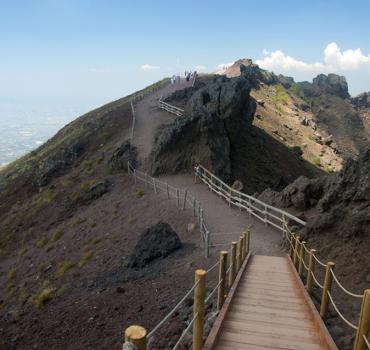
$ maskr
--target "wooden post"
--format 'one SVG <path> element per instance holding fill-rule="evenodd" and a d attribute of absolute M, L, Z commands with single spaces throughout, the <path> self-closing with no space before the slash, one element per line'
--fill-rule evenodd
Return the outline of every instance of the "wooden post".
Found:
<path fill-rule="evenodd" d="M 229 275 L 229 287 L 231 287 L 235 279 L 236 273 L 236 260 L 237 246 L 237 242 L 235 241 L 234 240 L 231 244 L 231 256 L 230 261 L 231 267 Z"/>
<path fill-rule="evenodd" d="M 238 244 L 237 261 L 237 272 L 239 271 L 242 264 L 242 247 L 243 243 L 242 240 L 242 236 L 240 236 Z"/>
<path fill-rule="evenodd" d="M 206 230 L 205 235 L 205 257 L 208 258 L 209 258 L 209 237 L 210 239 L 209 235 L 209 231 Z"/>
<path fill-rule="evenodd" d="M 296 264 L 298 255 L 298 247 L 300 243 L 300 236 L 298 235 L 296 236 L 295 237 L 295 241 L 293 257 L 293 263 L 296 268 Z"/>
<path fill-rule="evenodd" d="M 198 201 L 198 223 L 200 226 L 201 218 L 201 211 L 200 204 Z"/>
<path fill-rule="evenodd" d="M 220 251 L 220 255 L 219 274 L 219 282 L 220 284 L 218 288 L 217 308 L 219 311 L 222 307 L 224 303 L 225 297 L 226 276 L 226 269 L 228 252 L 226 251 Z"/>
<path fill-rule="evenodd" d="M 246 257 L 249 254 L 250 250 L 250 231 L 248 230 L 246 234 L 246 247 L 245 252 L 246 250 Z"/>
<path fill-rule="evenodd" d="M 157 194 L 156 181 L 154 177 L 153 179 L 153 185 L 155 194 Z"/>
<path fill-rule="evenodd" d="M 300 258 L 299 263 L 299 267 L 298 272 L 301 278 L 303 275 L 303 269 L 304 265 L 303 264 L 304 258 L 304 254 L 305 252 L 304 247 L 306 243 L 306 241 L 302 241 L 300 244 L 300 248 L 299 252 Z"/>
<path fill-rule="evenodd" d="M 283 239 L 285 239 L 286 229 L 286 221 L 285 214 L 282 214 L 282 221 L 283 231 L 282 236 L 283 234 Z"/>
<path fill-rule="evenodd" d="M 128 161 L 127 166 L 127 173 L 130 174 L 130 164 Z"/>
<path fill-rule="evenodd" d="M 202 232 L 203 222 L 204 221 L 203 214 L 203 210 L 204 209 L 200 208 L 200 224 L 201 230 Z"/>
<path fill-rule="evenodd" d="M 194 291 L 193 316 L 197 315 L 197 317 L 193 324 L 193 350 L 202 350 L 203 344 L 204 319 L 205 303 L 205 295 L 206 275 L 206 271 L 202 269 L 195 270 L 195 283 L 199 282 Z"/>
<path fill-rule="evenodd" d="M 196 217 L 196 200 L 194 197 L 193 202 L 193 216 Z"/>
<path fill-rule="evenodd" d="M 130 342 L 136 346 L 138 350 L 146 350 L 147 346 L 146 336 L 147 334 L 146 329 L 140 326 L 134 325 L 129 327 L 125 330 L 124 337 L 126 342 Z"/>
<path fill-rule="evenodd" d="M 334 269 L 335 263 L 333 262 L 328 262 L 326 266 L 324 284 L 324 286 L 322 294 L 320 310 L 320 315 L 323 320 L 325 320 L 328 309 L 329 303 L 329 298 L 328 294 L 331 290 L 332 281 L 332 277 L 331 270 Z"/>
<path fill-rule="evenodd" d="M 252 215 L 251 212 L 252 211 L 251 204 L 251 199 L 252 198 L 248 197 L 249 210 L 248 211 L 249 215 L 249 219 L 250 219 Z"/>
<path fill-rule="evenodd" d="M 307 276 L 306 288 L 308 293 L 310 294 L 312 291 L 313 283 L 313 279 L 312 275 L 315 271 L 315 262 L 314 255 L 316 252 L 315 248 L 310 250 L 309 261 L 309 268 Z"/>
<path fill-rule="evenodd" d="M 187 190 L 185 190 L 184 193 L 183 208 L 181 209 L 185 210 L 186 208 L 186 204 L 187 194 Z"/>
<path fill-rule="evenodd" d="M 354 350 L 363 350 L 367 349 L 365 342 L 364 337 L 368 337 L 368 336 L 370 329 L 370 289 L 368 289 L 364 291 L 363 300 L 361 309 L 357 332 L 355 340 Z"/>
<path fill-rule="evenodd" d="M 264 216 L 264 220 L 265 226 L 268 226 L 267 219 L 267 207 L 265 204 Z"/>
<path fill-rule="evenodd" d="M 242 260 L 244 261 L 246 257 L 247 253 L 246 254 L 247 238 L 247 233 L 245 232 L 243 232 L 243 247 L 242 252 L 243 250 Z"/>
<path fill-rule="evenodd" d="M 166 185 L 167 198 L 170 199 L 169 186 L 167 182 Z"/>
<path fill-rule="evenodd" d="M 176 189 L 176 194 L 177 206 L 179 209 L 180 205 L 179 190 L 180 189 Z"/>
<path fill-rule="evenodd" d="M 290 247 L 289 254 L 293 262 L 294 247 L 296 234 L 294 233 L 291 234 L 291 238 Z"/>

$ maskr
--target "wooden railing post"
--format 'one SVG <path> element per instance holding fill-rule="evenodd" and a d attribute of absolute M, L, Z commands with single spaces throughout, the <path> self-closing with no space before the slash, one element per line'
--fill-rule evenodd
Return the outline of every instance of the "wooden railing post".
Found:
<path fill-rule="evenodd" d="M 298 255 L 298 247 L 300 243 L 300 236 L 298 235 L 296 236 L 295 237 L 294 251 L 293 256 L 293 263 L 296 268 L 296 264 Z"/>
<path fill-rule="evenodd" d="M 198 315 L 193 324 L 193 350 L 202 350 L 203 344 L 204 322 L 205 300 L 206 271 L 202 269 L 195 270 L 195 283 L 198 283 L 194 291 L 193 317 L 194 316 Z"/>
<path fill-rule="evenodd" d="M 196 200 L 194 197 L 193 202 L 193 216 L 196 217 Z"/>
<path fill-rule="evenodd" d="M 183 208 L 181 209 L 185 210 L 186 208 L 187 193 L 187 190 L 185 189 L 184 195 Z"/>
<path fill-rule="evenodd" d="M 268 221 L 267 216 L 267 207 L 265 204 L 264 209 L 264 222 L 265 226 L 269 226 L 268 225 L 267 219 Z"/>
<path fill-rule="evenodd" d="M 310 249 L 309 262 L 309 269 L 307 273 L 307 277 L 306 288 L 308 293 L 311 294 L 313 285 L 313 278 L 312 274 L 314 274 L 315 270 L 315 261 L 314 256 L 316 252 L 316 250 L 314 249 Z"/>
<path fill-rule="evenodd" d="M 299 262 L 299 267 L 298 272 L 300 277 L 304 276 L 303 275 L 303 270 L 304 264 L 303 266 L 304 259 L 304 255 L 305 251 L 304 249 L 306 242 L 307 241 L 302 241 L 301 243 L 300 241 L 300 246 L 299 253 L 300 257 Z"/>
<path fill-rule="evenodd" d="M 136 346 L 138 350 L 146 350 L 147 348 L 147 343 L 146 336 L 147 334 L 146 329 L 140 326 L 134 325 L 127 328 L 124 333 L 124 338 L 125 342 L 130 342 Z"/>
<path fill-rule="evenodd" d="M 367 349 L 366 346 L 364 337 L 368 337 L 370 329 L 370 289 L 364 291 L 363 299 L 358 326 L 358 328 L 355 340 L 354 350 L 363 350 Z"/>
<path fill-rule="evenodd" d="M 155 194 L 157 194 L 157 192 L 156 181 L 154 177 L 153 180 L 153 185 Z"/>
<path fill-rule="evenodd" d="M 166 188 L 167 198 L 170 199 L 170 197 L 169 186 L 167 182 L 166 184 Z"/>
<path fill-rule="evenodd" d="M 246 257 L 247 254 L 246 253 L 247 237 L 247 233 L 245 232 L 243 232 L 243 246 L 242 253 L 243 251 L 242 260 L 244 261 Z"/>
<path fill-rule="evenodd" d="M 235 279 L 236 273 L 236 258 L 237 246 L 237 242 L 233 241 L 231 245 L 231 253 L 230 262 L 231 266 L 229 276 L 229 287 L 231 287 Z"/>
<path fill-rule="evenodd" d="M 221 251 L 220 254 L 219 275 L 219 285 L 218 290 L 217 307 L 219 311 L 222 307 L 224 303 L 225 297 L 226 276 L 226 269 L 228 252 L 226 251 Z"/>
<path fill-rule="evenodd" d="M 246 247 L 245 249 L 246 253 L 246 257 L 249 254 L 250 250 L 250 232 L 249 229 L 246 233 Z"/>
<path fill-rule="evenodd" d="M 177 207 L 180 208 L 180 202 L 179 189 L 176 189 L 176 195 Z"/>
<path fill-rule="evenodd" d="M 290 249 L 289 254 L 293 262 L 294 253 L 294 249 L 295 241 L 296 234 L 294 233 L 292 233 L 291 236 Z M 289 232 L 288 233 L 289 235 Z"/>
<path fill-rule="evenodd" d="M 326 266 L 324 282 L 324 286 L 322 294 L 320 310 L 320 315 L 323 320 L 325 320 L 328 309 L 329 303 L 329 298 L 328 294 L 331 290 L 332 281 L 332 277 L 331 270 L 334 269 L 335 263 L 333 262 L 328 262 Z"/>
<path fill-rule="evenodd" d="M 243 242 L 243 238 L 244 237 L 240 236 L 238 244 L 237 261 L 237 267 L 236 269 L 238 273 L 242 264 L 242 250 Z"/>

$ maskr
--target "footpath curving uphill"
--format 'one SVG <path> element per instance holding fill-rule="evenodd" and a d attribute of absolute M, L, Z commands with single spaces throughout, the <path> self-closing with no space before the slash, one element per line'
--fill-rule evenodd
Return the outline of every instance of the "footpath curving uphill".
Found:
<path fill-rule="evenodd" d="M 233 189 L 203 167 L 200 178 L 205 185 L 193 183 L 192 176 L 184 174 L 148 180 L 145 165 L 154 141 L 157 128 L 172 121 L 175 115 L 181 117 L 179 109 L 174 106 L 158 104 L 164 94 L 184 86 L 180 83 L 176 86 L 167 86 L 142 99 L 133 110 L 137 127 L 133 132 L 133 144 L 138 148 L 141 171 L 128 166 L 129 171 L 134 177 L 152 185 L 156 194 L 160 183 L 170 199 L 169 186 L 175 191 L 171 195 L 176 198 L 178 208 L 181 200 L 179 193 L 183 189 L 183 210 L 187 204 L 187 196 L 195 217 L 199 217 L 199 223 L 208 256 L 215 257 L 220 249 L 231 249 L 219 251 L 219 260 L 208 270 L 199 269 L 195 271 L 195 283 L 181 300 L 149 334 L 141 326 L 132 326 L 126 329 L 124 349 L 129 349 L 132 342 L 140 350 L 147 350 L 147 343 L 190 296 L 194 296 L 193 317 L 172 349 L 183 349 L 182 344 L 192 328 L 192 349 L 279 349 L 338 350 L 326 328 L 324 322 L 330 305 L 349 326 L 356 330 L 355 350 L 370 349 L 367 336 L 370 328 L 370 290 L 365 290 L 363 295 L 357 295 L 344 289 L 336 277 L 333 269 L 335 264 L 331 262 L 324 264 L 317 259 L 314 249 L 308 249 L 300 238 L 290 231 L 286 221 L 291 220 L 301 225 L 306 223 L 284 211 L 273 207 Z M 348 321 L 340 312 L 333 298 L 331 287 L 333 280 L 350 296 L 362 299 L 362 308 L 357 325 Z M 203 343 L 206 331 L 207 305 L 217 295 L 217 312 L 205 345 Z M 314 283 L 322 289 L 319 314 L 310 298 Z M 207 296 L 208 276 L 217 267 L 219 271 L 218 282 Z M 326 269 L 322 285 L 315 276 L 315 261 Z M 284 257 L 281 235 L 285 240 L 290 255 Z M 190 347 L 189 337 L 185 346 Z M 216 199 L 218 195 L 226 200 Z M 206 218 L 207 226 L 203 225 Z"/>

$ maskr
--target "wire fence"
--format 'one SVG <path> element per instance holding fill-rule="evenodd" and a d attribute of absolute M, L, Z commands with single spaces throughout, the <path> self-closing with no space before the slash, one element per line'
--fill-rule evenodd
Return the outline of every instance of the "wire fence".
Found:
<path fill-rule="evenodd" d="M 154 192 L 157 193 L 161 192 L 166 194 L 167 199 L 175 199 L 177 208 L 183 210 L 190 209 L 197 220 L 197 222 L 201 235 L 201 237 L 205 252 L 205 255 L 208 259 L 209 255 L 209 245 L 210 233 L 208 229 L 205 221 L 204 212 L 200 202 L 186 189 L 180 189 L 172 186 L 167 183 L 162 181 L 136 169 L 128 161 L 128 173 L 132 175 L 136 184 L 138 179 L 143 182 L 145 187 L 149 186 L 153 188 Z"/>

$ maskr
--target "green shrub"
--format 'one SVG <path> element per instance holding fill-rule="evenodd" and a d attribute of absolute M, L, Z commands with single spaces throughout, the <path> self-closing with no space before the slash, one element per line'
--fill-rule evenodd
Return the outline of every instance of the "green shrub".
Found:
<path fill-rule="evenodd" d="M 58 241 L 62 236 L 64 234 L 64 230 L 62 228 L 58 228 L 53 234 L 51 240 L 54 242 Z"/>
<path fill-rule="evenodd" d="M 35 294 L 30 297 L 29 301 L 33 304 L 38 308 L 42 308 L 45 304 L 46 302 L 50 301 L 53 297 L 55 293 L 56 289 L 50 286 L 49 287 L 47 283 L 44 283 L 44 286 L 40 289 L 38 293 Z"/>
<path fill-rule="evenodd" d="M 137 197 L 140 198 L 144 196 L 145 194 L 145 193 L 144 189 L 138 189 L 136 193 Z"/>
<path fill-rule="evenodd" d="M 87 251 L 86 251 L 84 255 L 82 260 L 79 263 L 79 267 L 83 267 L 86 263 L 87 261 L 91 259 L 94 254 L 94 251 L 93 250 L 89 250 Z"/>
<path fill-rule="evenodd" d="M 60 277 L 64 275 L 65 273 L 71 269 L 76 266 L 76 263 L 70 261 L 66 261 L 66 262 L 61 263 L 58 268 L 57 275 Z"/>
<path fill-rule="evenodd" d="M 98 156 L 96 159 L 96 164 L 100 164 L 104 159 L 104 156 Z"/>
<path fill-rule="evenodd" d="M 86 181 L 80 184 L 80 189 L 83 191 L 85 191 L 89 189 L 98 182 L 96 181 L 98 180 L 92 179 L 87 181 Z"/>
<path fill-rule="evenodd" d="M 318 156 L 313 159 L 313 163 L 317 166 L 321 166 L 321 160 L 319 156 Z"/>

